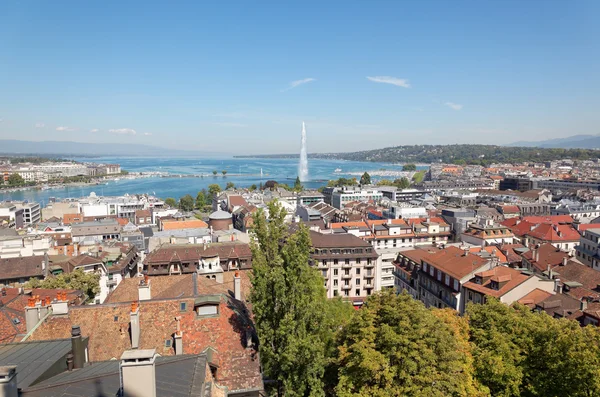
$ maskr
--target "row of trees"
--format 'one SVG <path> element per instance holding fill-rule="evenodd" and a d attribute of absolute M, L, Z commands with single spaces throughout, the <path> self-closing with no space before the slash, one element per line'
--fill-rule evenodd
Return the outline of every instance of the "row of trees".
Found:
<path fill-rule="evenodd" d="M 321 274 L 310 265 L 310 232 L 302 226 L 292 235 L 284 223 L 285 213 L 279 205 L 272 203 L 269 207 L 269 221 L 261 210 L 255 218 L 256 241 L 252 243 L 254 276 L 251 297 L 261 359 L 265 375 L 273 386 L 270 394 L 289 397 L 312 396 L 366 397 L 431 396 L 600 396 L 600 330 L 596 327 L 581 328 L 577 322 L 564 319 L 557 320 L 544 313 L 535 313 L 524 306 L 509 307 L 491 298 L 484 305 L 470 305 L 464 318 L 449 309 L 429 309 L 407 294 L 396 295 L 392 290 L 372 295 L 358 312 L 340 299 L 327 300 Z"/>
<path fill-rule="evenodd" d="M 100 291 L 100 287 L 99 283 L 100 279 L 100 275 L 96 273 L 85 273 L 82 269 L 78 269 L 70 273 L 62 273 L 58 275 L 41 280 L 32 277 L 24 286 L 26 288 L 62 289 L 69 289 L 80 290 L 92 300 Z"/>
<path fill-rule="evenodd" d="M 222 170 L 221 172 L 224 177 L 227 173 L 227 170 Z M 213 170 L 213 172 L 212 172 L 215 177 L 218 173 L 218 171 L 217 170 Z"/>

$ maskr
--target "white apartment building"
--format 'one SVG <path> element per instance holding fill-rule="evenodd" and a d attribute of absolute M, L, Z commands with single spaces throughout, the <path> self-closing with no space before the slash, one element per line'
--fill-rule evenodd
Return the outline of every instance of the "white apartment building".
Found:
<path fill-rule="evenodd" d="M 54 244 L 54 239 L 50 236 L 0 236 L 0 259 L 31 256 L 42 256 L 48 252 Z"/>
<path fill-rule="evenodd" d="M 329 299 L 339 295 L 349 300 L 356 306 L 361 306 L 369 295 L 381 289 L 380 281 L 381 263 L 378 254 L 369 243 L 351 234 L 322 234 L 311 230 L 310 235 L 314 250 L 311 256 L 312 265 L 320 271 L 324 279 L 324 283 Z"/>
<path fill-rule="evenodd" d="M 364 202 L 371 200 L 376 202 L 381 200 L 383 197 L 383 193 L 374 188 L 349 187 L 345 186 L 332 192 L 331 197 L 331 205 L 337 209 L 341 209 L 348 203 L 357 201 Z"/>
<path fill-rule="evenodd" d="M 16 202 L 15 204 L 17 209 L 23 209 L 23 221 L 25 226 L 33 225 L 41 221 L 41 211 L 39 203 L 31 202 L 32 203 L 24 202 Z"/>
<path fill-rule="evenodd" d="M 600 223 L 597 229 L 589 229 L 584 232 L 580 239 L 579 245 L 575 247 L 576 256 L 578 260 L 587 266 L 600 271 Z"/>

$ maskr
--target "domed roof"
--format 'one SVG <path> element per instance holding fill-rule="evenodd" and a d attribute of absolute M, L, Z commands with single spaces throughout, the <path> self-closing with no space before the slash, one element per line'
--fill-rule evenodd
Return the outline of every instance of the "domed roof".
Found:
<path fill-rule="evenodd" d="M 220 210 L 214 212 L 209 215 L 209 219 L 212 220 L 216 220 L 231 219 L 233 215 L 228 212 Z"/>

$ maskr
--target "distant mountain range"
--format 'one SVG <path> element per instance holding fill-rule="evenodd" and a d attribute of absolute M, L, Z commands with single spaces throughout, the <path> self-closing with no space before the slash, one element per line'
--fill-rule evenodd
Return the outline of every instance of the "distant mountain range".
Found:
<path fill-rule="evenodd" d="M 518 141 L 505 146 L 518 147 L 536 147 L 545 148 L 582 149 L 595 149 L 600 148 L 600 135 L 576 135 L 564 138 L 559 138 L 541 141 Z"/>
<path fill-rule="evenodd" d="M 225 156 L 225 153 L 200 152 L 196 151 L 168 149 L 142 144 L 110 143 L 88 143 L 64 141 L 33 141 L 11 140 L 0 140 L 0 154 L 9 155 L 32 155 L 69 157 L 114 156 L 141 157 L 188 157 L 192 156 L 205 157 L 210 157 Z"/>

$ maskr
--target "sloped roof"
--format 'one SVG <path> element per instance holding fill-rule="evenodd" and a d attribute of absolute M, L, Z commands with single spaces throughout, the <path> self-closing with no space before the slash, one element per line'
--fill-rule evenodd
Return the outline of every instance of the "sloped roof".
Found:
<path fill-rule="evenodd" d="M 260 365 L 255 349 L 246 347 L 246 329 L 254 335 L 253 327 L 248 310 L 243 303 L 219 294 L 218 316 L 199 317 L 194 310 L 197 298 L 192 297 L 173 299 L 141 301 L 139 308 L 140 340 L 139 349 L 156 349 L 157 353 L 163 356 L 171 356 L 175 353 L 173 347 L 165 347 L 165 340 L 170 340 L 177 328 L 176 317 L 180 317 L 181 330 L 183 334 L 183 354 L 200 354 L 208 348 L 216 349 L 219 359 L 219 368 L 216 381 L 221 385 L 228 387 L 229 391 L 262 388 Z M 44 340 L 70 337 L 71 325 L 80 325 L 82 335 L 89 337 L 89 361 L 104 361 L 121 357 L 124 351 L 132 348 L 129 332 L 131 307 L 131 303 L 115 303 L 111 304 L 71 307 L 68 316 L 51 316 L 34 331 L 30 340 Z M 181 310 L 184 302 L 186 310 Z"/>
<path fill-rule="evenodd" d="M 197 261 L 201 258 L 206 257 L 214 257 L 218 256 L 222 260 L 233 258 L 248 259 L 252 256 L 250 248 L 248 244 L 239 242 L 227 242 L 225 243 L 214 243 L 205 245 L 201 244 L 191 244 L 179 245 L 163 244 L 145 257 L 144 264 L 158 264 L 169 263 L 174 260 L 186 261 Z"/>
<path fill-rule="evenodd" d="M 483 273 L 477 273 L 476 276 L 483 277 L 484 281 L 480 285 L 473 281 L 469 281 L 463 285 L 464 287 L 487 295 L 499 298 L 507 293 L 530 278 L 536 276 L 529 276 L 524 274 L 519 271 L 509 267 L 503 266 L 497 266 Z M 496 290 L 491 287 L 492 281 L 499 283 L 505 283 L 502 287 Z"/>
<path fill-rule="evenodd" d="M 545 223 L 539 225 L 529 232 L 525 233 L 525 235 L 544 241 L 552 242 L 579 241 L 580 237 L 579 233 L 570 225 L 554 225 Z"/>
<path fill-rule="evenodd" d="M 535 249 L 538 257 L 537 262 L 534 257 L 534 251 L 530 250 L 522 254 L 522 257 L 532 264 L 538 271 L 543 272 L 547 270 L 548 266 L 552 269 L 561 264 L 565 258 L 569 258 L 569 254 L 559 249 L 548 243 L 538 245 L 540 246 Z"/>
<path fill-rule="evenodd" d="M 552 293 L 536 288 L 518 300 L 518 303 L 525 305 L 533 309 L 539 303 L 544 300 L 553 295 Z"/>
<path fill-rule="evenodd" d="M 458 247 L 450 246 L 436 253 L 424 258 L 424 261 L 441 271 L 448 274 L 454 278 L 459 280 L 466 276 L 475 270 L 486 264 L 487 260 L 471 253 L 466 253 Z"/>
<path fill-rule="evenodd" d="M 43 276 L 42 264 L 44 260 L 44 256 L 24 256 L 26 257 L 8 258 L 0 259 L 0 280 L 6 280 L 22 278 L 27 279 L 31 277 L 39 277 Z"/>

